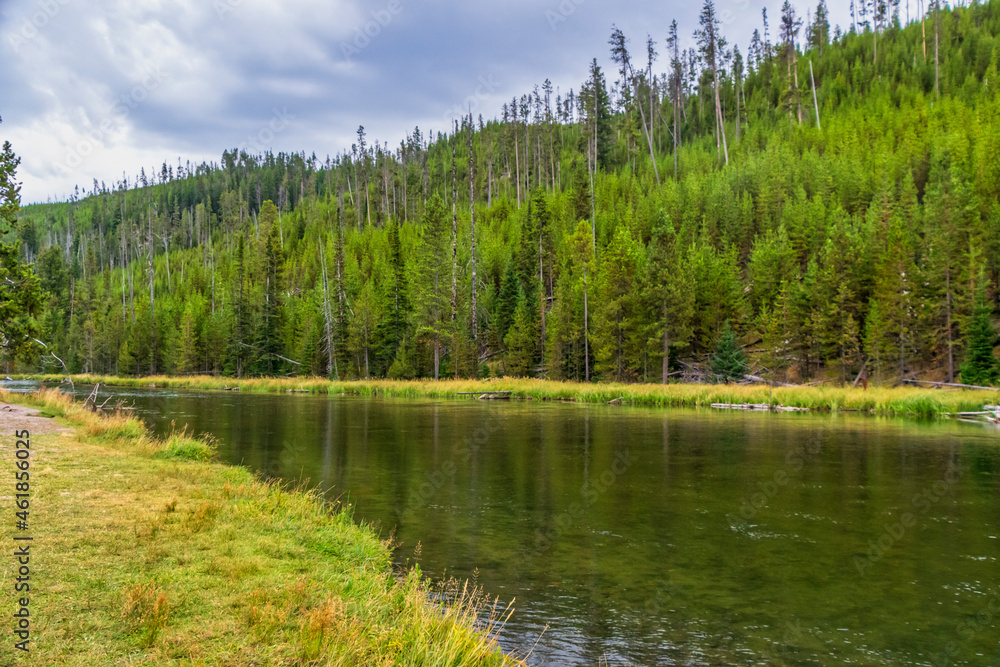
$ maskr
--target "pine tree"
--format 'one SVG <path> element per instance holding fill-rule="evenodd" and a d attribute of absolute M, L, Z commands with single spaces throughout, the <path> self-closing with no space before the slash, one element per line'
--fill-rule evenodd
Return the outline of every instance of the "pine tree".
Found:
<path fill-rule="evenodd" d="M 446 270 L 447 245 L 449 238 L 447 227 L 447 212 L 441 197 L 436 194 L 428 200 L 421 222 L 422 234 L 421 249 L 417 255 L 419 279 L 417 283 L 418 297 L 414 305 L 417 337 L 431 346 L 433 378 L 438 380 L 440 376 L 441 355 L 449 330 L 447 314 L 449 310 L 447 291 L 442 283 L 445 276 L 441 273 Z"/>
<path fill-rule="evenodd" d="M 729 320 L 726 320 L 718 339 L 715 350 L 710 363 L 710 369 L 716 382 L 727 383 L 742 379 L 749 372 L 749 366 L 745 354 L 737 341 Z"/>
<path fill-rule="evenodd" d="M 695 34 L 702 55 L 713 78 L 717 137 L 717 146 L 722 152 L 725 158 L 725 164 L 728 165 L 729 159 L 723 112 L 720 96 L 718 72 L 721 65 L 721 56 L 725 51 L 726 41 L 720 34 L 721 22 L 716 13 L 714 0 L 705 0 L 700 16 L 700 28 Z"/>
<path fill-rule="evenodd" d="M 17 215 L 20 199 L 20 184 L 15 180 L 20 158 L 16 157 L 9 141 L 5 141 L 0 156 L 0 359 L 9 364 L 19 358 L 29 361 L 38 356 L 41 347 L 34 341 L 41 333 L 41 328 L 35 316 L 41 314 L 42 302 L 40 284 L 30 265 L 21 262 L 21 244 L 19 240 L 8 243 L 3 240 L 17 228 Z"/>
<path fill-rule="evenodd" d="M 681 140 L 680 118 L 682 102 L 682 81 L 683 77 L 679 43 L 678 27 L 677 20 L 672 20 L 667 41 L 667 47 L 670 58 L 670 73 L 668 78 L 671 102 L 673 109 L 673 133 L 674 178 L 678 179 L 679 161 L 679 151 Z"/>
<path fill-rule="evenodd" d="M 829 14 L 826 4 L 826 0 L 819 0 L 815 14 L 815 19 L 813 23 L 810 27 L 809 40 L 809 46 L 813 49 L 817 49 L 817 55 L 822 58 L 824 49 L 829 42 L 830 35 Z"/>
<path fill-rule="evenodd" d="M 284 349 L 282 337 L 283 321 L 282 288 L 284 269 L 284 261 L 281 249 L 279 226 L 274 205 L 268 200 L 262 210 L 261 219 L 270 219 L 270 225 L 265 238 L 261 263 L 262 273 L 263 303 L 261 307 L 260 322 L 256 332 L 255 347 L 259 355 L 257 362 L 256 372 L 271 376 L 284 367 L 282 356 Z M 275 212 L 274 216 L 265 218 L 264 211 L 268 210 L 268 203 Z"/>
<path fill-rule="evenodd" d="M 641 249 L 627 227 L 623 225 L 616 230 L 614 238 L 602 255 L 597 285 L 594 312 L 595 323 L 593 336 L 594 352 L 599 372 L 607 380 L 625 381 L 629 373 L 630 360 L 634 349 L 630 346 L 637 303 L 636 281 Z"/>
<path fill-rule="evenodd" d="M 519 294 L 513 322 L 510 329 L 504 339 L 504 344 L 507 351 L 504 358 L 505 369 L 507 374 L 518 377 L 522 377 L 532 375 L 537 351 L 538 329 L 537 313 L 531 306 L 527 297 L 522 290 Z"/>
<path fill-rule="evenodd" d="M 241 378 L 248 370 L 253 360 L 251 346 L 248 342 L 252 329 L 251 308 L 249 296 L 249 283 L 244 234 L 240 232 L 237 242 L 231 299 L 232 303 L 232 323 L 230 327 L 232 334 L 228 342 L 226 373 Z"/>
<path fill-rule="evenodd" d="M 967 348 L 966 361 L 961 367 L 961 378 L 963 383 L 982 386 L 996 386 L 1000 380 L 1000 363 L 994 355 L 994 347 L 997 341 L 997 332 L 992 320 L 992 312 L 987 303 L 984 290 L 980 289 L 977 297 L 975 310 L 966 333 L 966 342 Z"/>
<path fill-rule="evenodd" d="M 802 20 L 796 17 L 795 10 L 791 5 L 789 0 L 785 0 L 782 8 L 781 21 L 781 35 L 783 42 L 782 46 L 787 65 L 786 91 L 786 101 L 789 112 L 790 118 L 795 119 L 795 109 L 798 108 L 798 123 L 802 124 L 802 113 L 797 72 L 798 55 L 796 43 L 799 31 L 802 25 Z"/>
<path fill-rule="evenodd" d="M 384 303 L 382 310 L 387 316 L 376 328 L 376 336 L 379 341 L 379 351 L 378 356 L 380 368 L 389 368 L 398 357 L 402 356 L 403 369 L 411 366 L 412 362 L 406 361 L 412 353 L 408 350 L 400 350 L 409 339 L 410 306 L 408 280 L 398 220 L 392 218 L 387 227 L 388 255 L 388 264 L 383 297 Z"/>

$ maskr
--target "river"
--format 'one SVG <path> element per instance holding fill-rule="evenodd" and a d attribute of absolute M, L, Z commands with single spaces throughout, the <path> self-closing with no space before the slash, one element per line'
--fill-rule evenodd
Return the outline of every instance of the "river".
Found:
<path fill-rule="evenodd" d="M 303 481 L 352 506 L 355 518 L 396 539 L 395 561 L 419 566 L 429 578 L 470 578 L 504 606 L 512 601 L 515 611 L 499 636 L 504 648 L 534 665 L 775 664 L 1000 664 L 1000 430 L 985 425 L 822 414 L 754 414 L 688 409 L 671 410 L 516 401 L 430 400 L 111 389 L 160 433 L 182 426 L 217 437 L 221 458 L 291 481 Z"/>

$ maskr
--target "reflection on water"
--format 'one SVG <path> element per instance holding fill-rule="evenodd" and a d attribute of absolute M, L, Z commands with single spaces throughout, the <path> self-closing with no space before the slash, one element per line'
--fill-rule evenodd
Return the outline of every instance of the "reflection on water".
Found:
<path fill-rule="evenodd" d="M 306 480 L 353 504 L 356 517 L 397 538 L 396 561 L 419 564 L 429 576 L 473 578 L 503 605 L 516 598 L 514 615 L 503 631 L 502 645 L 538 665 L 613 664 L 996 664 L 1000 659 L 1000 442 L 997 431 L 975 425 L 805 414 L 780 415 L 620 408 L 527 402 L 432 401 L 112 389 L 161 433 L 172 423 L 217 436 L 224 459 L 291 480 Z"/>

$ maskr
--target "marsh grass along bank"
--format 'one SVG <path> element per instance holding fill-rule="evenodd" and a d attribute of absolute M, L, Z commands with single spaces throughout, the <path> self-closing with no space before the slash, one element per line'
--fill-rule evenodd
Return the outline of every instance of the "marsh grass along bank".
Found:
<path fill-rule="evenodd" d="M 213 444 L 178 433 L 155 440 L 138 420 L 121 414 L 99 416 L 83 409 L 57 390 L 44 390 L 35 396 L 0 393 L 0 402 L 30 405 L 70 425 L 74 431 L 32 434 L 32 529 L 37 557 L 31 597 L 33 640 L 30 652 L 19 657 L 20 664 L 98 665 L 113 664 L 201 665 L 283 664 L 288 665 L 512 665 L 518 662 L 502 654 L 494 639 L 500 618 L 476 621 L 483 600 L 471 588 L 453 583 L 445 593 L 451 603 L 443 608 L 429 601 L 429 589 L 417 570 L 392 574 L 388 547 L 370 528 L 353 523 L 349 507 L 332 508 L 316 494 L 257 479 L 247 469 L 215 463 Z M 1 609 L 13 611 L 16 601 L 12 586 L 2 587 Z M 13 448 L 4 446 L 0 465 L 9 470 L 13 462 Z M 14 435 L 0 419 L 4 443 Z M 12 646 L 3 646 L 0 655 L 11 655 Z M 3 531 L 9 543 L 12 526 Z"/>
<path fill-rule="evenodd" d="M 981 410 L 985 404 L 1000 404 L 1000 392 L 977 390 L 950 390 L 901 387 L 871 387 L 867 389 L 843 387 L 771 387 L 760 385 L 631 384 L 611 383 L 594 384 L 527 379 L 498 378 L 487 380 L 426 380 L 398 381 L 386 380 L 332 381 L 321 378 L 258 378 L 240 379 L 206 376 L 125 378 L 114 376 L 81 375 L 73 377 L 76 382 L 131 387 L 184 388 L 200 390 L 236 389 L 256 393 L 305 392 L 319 394 L 346 394 L 393 397 L 455 398 L 461 393 L 511 391 L 514 399 L 551 400 L 591 403 L 607 403 L 618 399 L 625 404 L 656 407 L 707 407 L 714 403 L 779 405 L 830 411 L 852 411 L 886 415 L 925 417 L 940 417 L 959 412 Z M 31 376 L 43 382 L 62 382 L 64 375 Z"/>

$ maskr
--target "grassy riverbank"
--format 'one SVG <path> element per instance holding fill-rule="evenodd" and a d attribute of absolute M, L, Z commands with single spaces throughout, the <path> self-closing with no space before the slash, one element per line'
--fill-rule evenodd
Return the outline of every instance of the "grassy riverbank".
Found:
<path fill-rule="evenodd" d="M 965 411 L 981 410 L 985 404 L 1000 404 L 1000 392 L 975 390 L 872 387 L 867 389 L 827 386 L 770 387 L 761 385 L 625 384 L 593 384 L 524 379 L 389 381 L 391 380 L 331 381 L 320 378 L 267 378 L 237 379 L 206 376 L 125 378 L 114 376 L 74 375 L 74 381 L 84 383 L 99 382 L 110 386 L 143 387 L 151 386 L 210 390 L 226 388 L 259 393 L 281 393 L 295 391 L 324 394 L 347 394 L 404 397 L 454 398 L 461 392 L 510 391 L 519 399 L 572 401 L 586 403 L 606 403 L 619 398 L 625 404 L 652 406 L 680 406 L 703 407 L 716 403 L 747 403 L 780 405 L 830 411 L 853 411 L 886 415 L 933 417 Z M 33 377 L 48 382 L 61 382 L 65 376 L 48 375 Z"/>
<path fill-rule="evenodd" d="M 119 664 L 198 665 L 519 665 L 500 652 L 488 628 L 474 629 L 477 596 L 455 588 L 457 602 L 443 609 L 427 600 L 427 587 L 415 571 L 393 577 L 388 549 L 369 528 L 354 524 L 348 508 L 333 510 L 314 495 L 258 480 L 246 469 L 214 463 L 211 443 L 178 433 L 164 440 L 154 439 L 137 419 L 119 415 L 103 417 L 84 410 L 54 389 L 35 395 L 0 394 L 0 402 L 32 406 L 69 427 L 57 433 L 50 420 L 30 421 L 30 520 L 31 550 L 31 652 L 17 658 L 17 664 L 82 666 Z M 3 443 L 0 466 L 11 474 L 15 469 L 14 435 L 30 418 L 13 421 L 12 412 L 0 411 Z M 14 545 L 14 475 L 4 473 L 5 540 Z M 0 604 L 7 614 L 16 608 L 9 562 Z M 14 656 L 14 639 L 8 630 L 0 655 Z"/>

